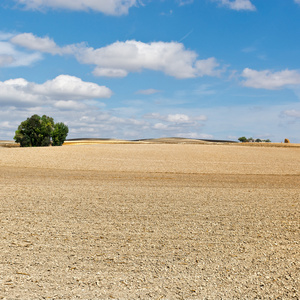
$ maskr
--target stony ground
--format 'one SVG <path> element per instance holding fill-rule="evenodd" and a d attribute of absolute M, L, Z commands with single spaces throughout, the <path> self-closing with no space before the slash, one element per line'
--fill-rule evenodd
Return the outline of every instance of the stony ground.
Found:
<path fill-rule="evenodd" d="M 136 145 L 109 145 L 105 144 L 40 148 L 0 148 L 0 299 L 299 299 L 299 244 L 300 148 L 289 148 L 242 147 L 231 145 L 166 145 L 162 144 Z"/>

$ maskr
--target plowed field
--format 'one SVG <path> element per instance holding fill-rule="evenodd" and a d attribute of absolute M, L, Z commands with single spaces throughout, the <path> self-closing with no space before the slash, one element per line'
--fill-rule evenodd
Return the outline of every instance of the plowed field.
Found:
<path fill-rule="evenodd" d="M 299 299 L 299 252 L 300 148 L 252 147 L 232 145 L 154 144 L 100 144 L 39 148 L 0 148 L 0 299 Z"/>

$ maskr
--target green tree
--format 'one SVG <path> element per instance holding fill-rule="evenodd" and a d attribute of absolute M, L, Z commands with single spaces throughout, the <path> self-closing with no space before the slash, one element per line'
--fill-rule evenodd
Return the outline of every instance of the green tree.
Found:
<path fill-rule="evenodd" d="M 246 142 L 249 140 L 245 137 L 241 137 L 237 139 L 241 142 Z"/>
<path fill-rule="evenodd" d="M 54 129 L 52 132 L 52 138 L 53 146 L 61 146 L 64 142 L 67 136 L 68 132 L 68 126 L 63 123 L 57 123 L 54 125 Z"/>
<path fill-rule="evenodd" d="M 44 115 L 41 117 L 35 114 L 26 120 L 21 123 L 15 133 L 14 139 L 18 144 L 19 142 L 21 147 L 32 147 L 49 146 L 51 143 L 52 136 L 55 129 L 57 127 L 55 135 L 55 139 L 59 141 L 62 144 L 67 136 L 68 130 L 67 126 L 62 123 L 55 124 L 53 118 Z M 60 134 L 58 138 L 57 137 L 60 132 L 64 133 Z M 66 127 L 67 129 L 63 128 Z"/>

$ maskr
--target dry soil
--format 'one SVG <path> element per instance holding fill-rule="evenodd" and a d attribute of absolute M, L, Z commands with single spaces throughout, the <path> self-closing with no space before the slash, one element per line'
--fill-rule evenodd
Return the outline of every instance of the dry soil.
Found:
<path fill-rule="evenodd" d="M 253 147 L 229 145 L 102 144 L 39 148 L 0 148 L 0 299 L 299 299 L 299 211 L 300 189 L 300 148 Z"/>

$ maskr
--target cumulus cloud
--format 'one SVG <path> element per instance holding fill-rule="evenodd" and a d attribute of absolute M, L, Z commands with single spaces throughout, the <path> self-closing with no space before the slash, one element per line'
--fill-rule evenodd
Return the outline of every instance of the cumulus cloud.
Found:
<path fill-rule="evenodd" d="M 104 86 L 100 86 L 94 83 L 81 81 L 81 79 L 73 76 L 65 75 L 61 75 L 52 80 L 49 80 L 42 84 L 37 84 L 26 80 L 22 78 L 12 79 L 2 82 L 0 80 L 0 88 L 1 92 L 0 97 L 0 102 L 2 105 L 19 106 L 23 106 L 42 105 L 51 101 L 56 101 L 56 107 L 61 107 L 65 108 L 75 103 L 67 100 L 81 100 L 99 98 L 109 98 L 112 94 L 111 90 Z"/>
<path fill-rule="evenodd" d="M 55 55 L 56 54 L 60 55 L 67 54 L 71 54 L 73 53 L 73 49 L 71 49 L 75 46 L 69 45 L 71 46 L 61 47 L 57 46 L 55 42 L 51 39 L 48 37 L 44 37 L 42 38 L 35 36 L 31 33 L 25 33 L 14 36 L 9 41 L 15 45 L 26 48 L 32 50 L 48 53 Z"/>
<path fill-rule="evenodd" d="M 252 4 L 250 0 L 214 0 L 212 1 L 217 1 L 222 5 L 227 7 L 233 10 L 237 10 L 238 11 L 242 10 L 255 11 L 256 9 L 256 7 Z"/>
<path fill-rule="evenodd" d="M 78 78 L 74 76 L 64 75 L 60 75 L 52 80 L 46 81 L 43 85 L 34 85 L 33 91 L 38 93 L 42 95 L 51 96 L 52 98 L 67 99 L 85 99 L 104 98 L 108 98 L 112 96 L 112 91 L 108 88 L 104 86 L 100 86 L 97 84 L 90 82 L 85 82 Z"/>
<path fill-rule="evenodd" d="M 14 0 L 19 4 L 27 9 L 36 10 L 43 10 L 48 8 L 55 9 L 65 9 L 77 11 L 87 11 L 91 10 L 104 13 L 110 15 L 122 15 L 128 13 L 129 8 L 137 4 L 137 0 L 65 0 L 63 1 L 59 0 Z"/>
<path fill-rule="evenodd" d="M 258 71 L 247 68 L 242 71 L 242 76 L 247 80 L 243 81 L 243 85 L 248 87 L 265 89 L 274 90 L 279 89 L 290 86 L 300 85 L 300 73 L 295 70 L 285 70 L 277 72 L 272 72 L 269 70 Z"/>
<path fill-rule="evenodd" d="M 28 86 L 29 82 L 28 82 L 24 79 L 20 78 L 18 79 L 12 79 L 2 82 L 0 82 L 0 88 L 1 92 L 0 95 L 0 102 L 2 106 L 11 105 L 9 106 L 20 105 L 24 106 L 33 105 L 38 105 L 39 101 L 39 96 L 29 92 L 28 91 Z"/>
<path fill-rule="evenodd" d="M 28 53 L 21 51 L 17 50 L 15 46 L 9 42 L 7 41 L 0 40 L 0 67 L 11 67 L 28 66 L 42 59 L 42 55 L 39 53 Z"/>
<path fill-rule="evenodd" d="M 120 42 L 119 41 L 105 47 L 96 49 L 90 48 L 80 48 L 75 55 L 80 62 L 86 64 L 97 65 L 93 74 L 99 76 L 120 77 L 124 77 L 130 72 L 139 72 L 145 69 L 156 71 L 160 71 L 170 76 L 181 79 L 199 77 L 207 75 L 210 76 L 218 76 L 221 71 L 216 69 L 219 65 L 214 57 L 202 60 L 197 60 L 197 55 L 194 51 L 186 50 L 183 44 L 175 42 L 159 42 L 145 43 L 133 40 L 130 41 Z"/>
<path fill-rule="evenodd" d="M 94 65 L 95 67 L 93 73 L 95 76 L 116 77 L 126 77 L 129 72 L 140 72 L 145 69 L 156 71 L 160 71 L 170 76 L 181 79 L 186 78 L 192 78 L 206 76 L 219 76 L 222 70 L 218 69 L 219 64 L 214 57 L 201 60 L 196 59 L 198 56 L 196 52 L 186 49 L 182 43 L 174 42 L 160 42 L 144 43 L 139 41 L 131 40 L 123 42 L 119 41 L 104 47 L 96 49 L 80 44 L 68 45 L 64 47 L 59 47 L 53 40 L 48 37 L 39 38 L 30 33 L 24 33 L 11 38 L 11 42 L 16 45 L 24 47 L 28 49 L 47 53 L 63 55 L 64 54 L 71 54 L 75 56 L 80 63 Z"/>

